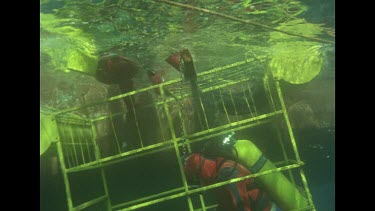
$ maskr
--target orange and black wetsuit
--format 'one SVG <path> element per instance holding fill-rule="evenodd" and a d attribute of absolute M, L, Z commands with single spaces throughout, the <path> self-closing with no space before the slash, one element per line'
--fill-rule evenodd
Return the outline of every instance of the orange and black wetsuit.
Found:
<path fill-rule="evenodd" d="M 245 176 L 252 173 L 242 165 L 233 161 L 221 157 L 213 158 L 214 159 L 206 158 L 198 153 L 194 153 L 186 157 L 184 164 L 185 164 L 184 168 L 187 179 L 191 181 L 198 179 L 202 185 L 207 185 Z M 217 189 L 217 194 L 219 206 L 218 210 L 223 211 L 267 211 L 271 210 L 272 202 L 265 192 L 255 183 L 253 177 L 239 182 L 223 186 Z"/>

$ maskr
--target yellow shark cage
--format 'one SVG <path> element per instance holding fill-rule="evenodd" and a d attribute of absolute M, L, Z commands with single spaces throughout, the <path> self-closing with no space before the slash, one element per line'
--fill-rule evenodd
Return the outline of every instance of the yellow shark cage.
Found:
<path fill-rule="evenodd" d="M 212 189 L 248 178 L 249 176 L 201 187 L 192 187 L 187 183 L 183 170 L 181 156 L 194 148 L 198 149 L 204 143 L 232 132 L 239 138 L 252 140 L 262 149 L 271 146 L 274 153 L 266 154 L 277 168 L 273 170 L 251 175 L 251 177 L 282 172 L 290 181 L 301 189 L 308 202 L 308 206 L 299 210 L 315 210 L 303 169 L 304 162 L 301 161 L 283 98 L 280 81 L 274 80 L 270 72 L 263 75 L 260 80 L 255 78 L 252 66 L 255 62 L 251 59 L 200 72 L 197 78 L 200 94 L 195 102 L 192 94 L 190 84 L 180 79 L 173 80 L 109 98 L 99 102 L 71 108 L 54 114 L 59 134 L 57 146 L 65 187 L 69 210 L 161 210 L 156 207 L 174 202 L 179 205 L 173 210 L 213 210 L 217 205 L 206 196 Z M 151 156 L 163 158 L 159 165 L 168 165 L 168 173 L 178 178 L 178 182 L 173 182 L 167 178 L 153 175 L 158 169 L 158 162 L 143 162 L 142 166 L 130 165 L 122 169 L 118 165 Z M 133 188 L 121 187 L 124 195 L 110 189 L 114 187 L 115 174 L 121 171 L 123 175 L 116 179 L 133 185 Z M 250 136 L 261 126 L 267 134 L 274 134 L 268 143 Z M 125 108 L 123 102 L 127 98 L 135 109 Z M 116 110 L 107 109 L 114 103 L 124 106 Z M 151 188 L 148 182 L 142 183 L 145 178 L 152 181 L 155 187 Z M 133 140 L 126 140 L 130 133 Z M 132 123 L 125 120 L 132 117 Z M 141 172 L 145 169 L 149 169 L 145 174 Z M 132 175 L 132 181 L 126 179 Z M 256 83 L 261 85 L 254 89 Z M 129 127 L 133 131 L 126 131 Z M 135 139 L 138 143 L 131 143 Z"/>

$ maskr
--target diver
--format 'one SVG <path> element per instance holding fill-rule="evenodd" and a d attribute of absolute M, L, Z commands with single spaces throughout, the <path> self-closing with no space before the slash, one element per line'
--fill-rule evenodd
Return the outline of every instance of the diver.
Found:
<path fill-rule="evenodd" d="M 249 140 L 235 140 L 233 132 L 220 141 L 216 140 L 207 143 L 200 152 L 191 153 L 183 156 L 182 160 L 184 167 L 184 172 L 187 180 L 190 185 L 197 185 L 204 186 L 269 170 L 276 168 L 256 146 Z M 307 207 L 307 201 L 302 194 L 281 172 L 277 172 L 253 178 L 242 180 L 236 183 L 225 185 L 215 189 L 218 203 L 218 211 L 260 211 L 289 210 Z"/>

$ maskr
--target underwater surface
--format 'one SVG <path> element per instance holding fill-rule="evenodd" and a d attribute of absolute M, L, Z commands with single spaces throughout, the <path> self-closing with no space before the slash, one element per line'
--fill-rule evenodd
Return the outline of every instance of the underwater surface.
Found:
<path fill-rule="evenodd" d="M 181 79 L 183 88 L 192 75 L 182 74 L 180 67 L 173 66 L 175 52 L 184 49 L 190 50 L 198 76 L 198 87 L 202 90 L 242 80 L 246 77 L 251 78 L 249 90 L 242 95 L 240 86 L 222 90 L 202 99 L 202 103 L 207 105 L 208 122 L 215 124 L 226 121 L 224 113 L 230 113 L 229 121 L 244 119 L 249 115 L 243 96 L 255 97 L 255 113 L 262 114 L 266 113 L 267 104 L 263 100 L 262 83 L 264 76 L 269 73 L 280 82 L 290 122 L 294 133 L 307 181 L 317 211 L 335 211 L 335 5 L 333 0 L 308 1 L 304 0 L 207 0 L 203 1 L 189 0 L 167 1 L 145 0 L 69 0 L 40 0 L 40 102 L 41 118 L 40 187 L 40 211 L 68 211 L 64 182 L 57 154 L 57 130 L 50 121 L 48 115 L 69 109 L 96 103 L 127 92 Z M 153 154 L 104 167 L 113 205 L 148 195 L 179 187 L 181 182 L 173 149 L 159 154 Z M 96 119 L 118 112 L 129 111 L 129 105 L 150 105 L 160 101 L 160 90 L 152 89 L 144 95 L 137 95 L 129 101 L 115 100 L 108 104 L 70 112 L 67 118 L 74 117 Z M 104 188 L 99 183 L 100 174 L 95 169 L 71 174 L 71 191 L 76 205 L 100 196 Z M 98 146 L 103 147 L 102 155 L 108 156 L 113 155 L 111 141 L 134 138 L 121 128 L 100 119 L 96 129 Z M 160 110 L 155 111 L 146 106 L 144 110 L 135 110 L 137 125 L 145 129 L 140 133 L 145 137 L 157 135 L 153 114 L 157 114 L 166 121 Z M 114 76 L 105 72 L 98 76 L 98 71 L 102 71 L 105 55 L 119 55 L 132 70 Z M 264 128 L 252 131 L 253 138 L 264 138 L 264 142 L 256 143 L 271 158 L 278 158 L 281 154 L 272 143 L 272 135 Z M 188 210 L 185 196 L 146 207 L 139 210 Z M 194 125 L 194 100 L 186 99 L 183 103 L 186 107 L 182 112 L 189 117 L 185 123 L 188 131 L 198 130 Z M 212 78 L 200 75 L 206 71 L 247 60 L 249 64 L 215 74 Z M 181 122 L 177 121 L 178 115 L 177 105 L 171 104 L 172 121 L 180 134 Z M 61 127 L 59 133 L 78 137 L 88 136 L 89 132 L 85 130 L 81 133 Z M 185 89 L 169 86 L 168 99 L 178 98 Z M 125 141 L 118 143 L 121 153 L 136 148 L 136 144 Z M 125 119 L 132 119 L 126 115 L 113 118 L 112 122 L 122 124 Z M 176 6 L 172 2 L 185 4 L 202 10 Z M 86 210 L 106 210 L 99 205 Z M 209 191 L 207 191 L 208 202 L 214 203 Z M 163 141 L 171 138 L 162 131 Z M 117 131 L 114 136 L 110 134 L 112 130 Z M 221 102 L 227 106 L 222 107 Z"/>

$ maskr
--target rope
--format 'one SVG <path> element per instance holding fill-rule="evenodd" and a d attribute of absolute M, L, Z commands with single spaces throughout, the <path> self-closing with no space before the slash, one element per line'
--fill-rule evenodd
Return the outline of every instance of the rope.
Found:
<path fill-rule="evenodd" d="M 257 23 L 247 20 L 245 20 L 228 15 L 213 11 L 197 7 L 192 6 L 185 4 L 174 2 L 167 0 L 156 0 L 154 1 L 169 4 L 173 6 L 176 6 L 192 10 L 194 10 L 214 15 L 224 18 L 225 18 L 240 22 L 253 25 L 267 29 L 273 31 L 275 31 L 289 35 L 299 37 L 310 40 L 312 40 L 317 42 L 334 44 L 336 43 L 334 41 L 326 40 L 318 38 L 310 37 L 285 31 L 277 29 L 261 24 Z"/>

